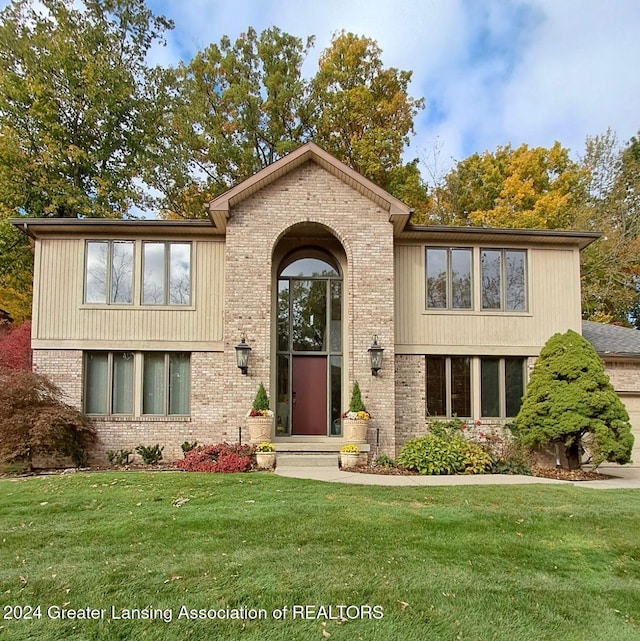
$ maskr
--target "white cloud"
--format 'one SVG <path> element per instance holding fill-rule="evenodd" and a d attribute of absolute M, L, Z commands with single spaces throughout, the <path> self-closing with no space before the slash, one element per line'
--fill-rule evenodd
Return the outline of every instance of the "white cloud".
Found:
<path fill-rule="evenodd" d="M 166 65 L 189 60 L 195 52 L 227 35 L 233 40 L 250 25 L 258 31 L 273 25 L 302 38 L 314 33 L 317 42 L 305 66 L 305 75 L 313 75 L 321 50 L 329 44 L 332 34 L 342 29 L 375 38 L 383 50 L 383 64 L 413 71 L 412 96 L 426 98 L 427 108 L 416 119 L 417 133 L 407 157 L 428 153 L 437 139 L 442 147 L 441 160 L 464 158 L 475 151 L 493 150 L 508 143 L 550 146 L 555 139 L 580 154 L 587 135 L 596 135 L 611 127 L 624 142 L 640 128 L 637 106 L 640 102 L 640 86 L 636 69 L 640 54 L 640 3 L 635 0 L 322 0 L 146 0 L 155 13 L 164 13 L 177 23 L 165 48 L 154 47 L 152 61 Z"/>
<path fill-rule="evenodd" d="M 637 34 L 640 23 L 640 4 L 633 2 L 544 2 L 546 19 L 522 63 L 522 73 L 515 78 L 505 94 L 505 101 L 509 108 L 505 125 L 505 133 L 526 142 L 548 146 L 556 139 L 576 152 L 582 151 L 586 135 L 601 134 L 610 126 L 625 141 L 640 128 L 637 106 L 640 102 L 640 85 L 634 68 L 640 58 L 640 39 Z"/>

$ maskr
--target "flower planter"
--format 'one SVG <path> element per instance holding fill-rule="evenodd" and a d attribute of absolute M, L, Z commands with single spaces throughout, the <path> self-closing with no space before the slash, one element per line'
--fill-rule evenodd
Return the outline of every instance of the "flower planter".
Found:
<path fill-rule="evenodd" d="M 341 452 L 340 457 L 341 467 L 345 469 L 356 467 L 358 465 L 360 458 L 360 453 L 347 453 Z"/>
<path fill-rule="evenodd" d="M 366 443 L 367 437 L 368 420 L 358 419 L 343 419 L 343 436 L 346 442 L 358 444 Z"/>
<path fill-rule="evenodd" d="M 246 422 L 249 434 L 249 439 L 252 444 L 258 444 L 262 442 L 268 442 L 271 440 L 273 420 L 273 417 L 269 416 L 256 416 L 254 417 L 247 417 Z"/>
<path fill-rule="evenodd" d="M 256 452 L 256 458 L 257 468 L 265 470 L 270 470 L 275 468 L 276 456 L 276 452 Z"/>

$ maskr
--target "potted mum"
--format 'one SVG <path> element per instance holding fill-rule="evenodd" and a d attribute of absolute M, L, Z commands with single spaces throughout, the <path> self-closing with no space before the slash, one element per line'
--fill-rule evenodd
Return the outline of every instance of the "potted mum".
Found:
<path fill-rule="evenodd" d="M 269 400 L 266 391 L 261 381 L 253 403 L 252 408 L 247 414 L 246 418 L 250 441 L 251 443 L 256 444 L 270 441 L 272 432 L 273 415 L 273 411 L 269 409 Z"/>
<path fill-rule="evenodd" d="M 353 385 L 351 398 L 348 412 L 343 414 L 343 435 L 346 441 L 350 443 L 366 443 L 368 422 L 371 417 L 369 413 L 366 409 L 361 397 L 361 392 L 357 380 Z"/>
<path fill-rule="evenodd" d="M 256 446 L 256 463 L 258 468 L 266 470 L 275 468 L 276 455 L 275 448 L 272 442 L 265 441 Z"/>
<path fill-rule="evenodd" d="M 340 451 L 340 461 L 341 467 L 346 469 L 355 467 L 359 464 L 360 452 L 358 445 L 354 444 L 347 444 L 342 447 Z"/>

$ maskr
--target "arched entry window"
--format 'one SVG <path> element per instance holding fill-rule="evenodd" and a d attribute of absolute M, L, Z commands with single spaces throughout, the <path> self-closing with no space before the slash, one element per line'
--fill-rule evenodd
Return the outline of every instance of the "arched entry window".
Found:
<path fill-rule="evenodd" d="M 342 365 L 342 278 L 339 265 L 331 255 L 318 249 L 308 248 L 289 255 L 282 263 L 278 274 L 277 325 L 277 386 L 276 433 L 282 435 L 302 436 L 339 435 L 341 427 Z"/>

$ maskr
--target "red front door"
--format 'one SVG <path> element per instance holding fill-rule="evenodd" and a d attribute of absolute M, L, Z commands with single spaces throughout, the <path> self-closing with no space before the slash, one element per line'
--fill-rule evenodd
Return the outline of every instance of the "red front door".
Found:
<path fill-rule="evenodd" d="M 292 379 L 292 435 L 327 435 L 327 359 L 323 356 L 293 356 Z"/>

